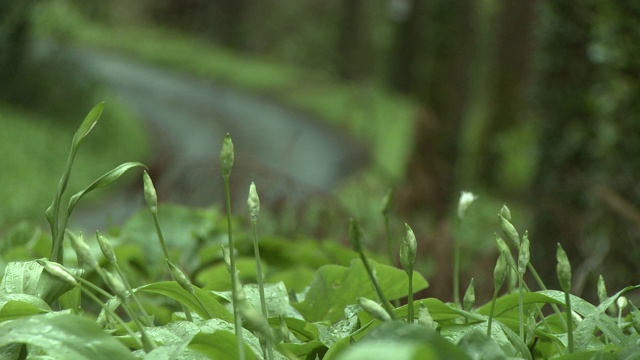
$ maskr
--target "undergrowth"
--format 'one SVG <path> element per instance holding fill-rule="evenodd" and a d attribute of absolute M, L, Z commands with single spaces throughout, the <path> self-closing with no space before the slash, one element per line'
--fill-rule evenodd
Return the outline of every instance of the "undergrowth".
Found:
<path fill-rule="evenodd" d="M 146 165 L 135 162 L 120 164 L 72 196 L 65 196 L 77 151 L 100 118 L 102 103 L 89 112 L 73 137 L 70 153 L 51 205 L 45 211 L 50 227 L 50 235 L 35 227 L 20 223 L 4 236 L 0 244 L 4 271 L 0 288 L 0 354 L 3 359 L 429 359 L 639 359 L 640 310 L 622 295 L 640 286 L 629 286 L 609 296 L 602 276 L 598 285 L 599 303 L 594 305 L 570 293 L 573 270 L 559 243 L 556 259 L 530 259 L 530 247 L 537 244 L 515 226 L 517 222 L 506 205 L 501 208 L 497 217 L 495 239 L 498 258 L 493 274 L 493 289 L 475 288 L 473 280 L 453 301 L 412 296 L 428 287 L 428 281 L 414 269 L 421 241 L 407 223 L 400 248 L 389 252 L 399 252 L 401 269 L 389 264 L 388 257 L 369 253 L 364 245 L 365 234 L 356 220 L 351 220 L 349 231 L 350 249 L 328 242 L 296 241 L 270 236 L 262 237 L 259 231 L 259 184 L 253 184 L 247 193 L 251 229 L 232 216 L 229 189 L 233 179 L 234 151 L 231 137 L 227 134 L 221 153 L 221 174 L 225 181 L 227 215 L 210 210 L 158 205 L 153 180 L 143 171 L 144 197 L 148 208 L 133 216 L 116 234 L 82 234 L 69 231 L 66 225 L 77 203 L 89 192 L 111 185 L 127 172 L 144 170 Z M 556 263 L 561 290 L 552 290 L 538 277 L 534 263 Z M 463 191 L 457 208 L 461 227 L 477 196 Z M 493 299 L 487 304 L 477 304 L 475 293 L 493 293 Z M 456 277 L 456 294 L 461 287 Z"/>

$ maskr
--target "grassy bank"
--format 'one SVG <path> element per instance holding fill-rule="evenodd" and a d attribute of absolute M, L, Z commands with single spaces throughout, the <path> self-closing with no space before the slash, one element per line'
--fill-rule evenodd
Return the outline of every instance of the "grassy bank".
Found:
<path fill-rule="evenodd" d="M 70 146 L 74 128 L 82 121 L 81 117 L 74 122 L 56 119 L 38 112 L 34 112 L 0 103 L 0 157 L 3 169 L 0 173 L 0 202 L 2 206 L 0 212 L 0 229 L 12 226 L 15 222 L 25 219 L 45 222 L 44 212 L 52 199 L 58 179 L 64 170 L 66 155 Z M 146 158 L 147 148 L 147 139 L 143 128 L 127 108 L 115 103 L 110 103 L 102 121 L 98 124 L 100 131 L 91 135 L 83 145 L 83 149 L 78 155 L 76 167 L 79 171 L 74 171 L 69 186 L 70 191 L 77 191 L 86 186 L 97 177 L 124 161 L 141 160 Z M 100 195 L 88 197 L 88 201 L 100 199 Z M 66 123 L 73 123 L 72 127 Z"/>

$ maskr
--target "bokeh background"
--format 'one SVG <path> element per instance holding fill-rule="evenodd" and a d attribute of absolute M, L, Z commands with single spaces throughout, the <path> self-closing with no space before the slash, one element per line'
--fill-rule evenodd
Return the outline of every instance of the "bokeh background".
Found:
<path fill-rule="evenodd" d="M 106 99 L 104 117 L 81 149 L 69 188 L 79 189 L 122 161 L 145 161 L 158 185 L 161 201 L 219 207 L 222 194 L 217 158 L 224 133 L 231 132 L 236 141 L 237 163 L 233 181 L 236 210 L 241 213 L 250 181 L 255 181 L 265 202 L 266 230 L 294 238 L 303 236 L 345 243 L 349 216 L 361 220 L 371 247 L 385 252 L 381 202 L 388 189 L 393 189 L 391 213 L 393 237 L 399 244 L 405 223 L 411 224 L 419 238 L 423 272 L 431 283 L 430 295 L 450 297 L 452 239 L 458 238 L 463 247 L 463 282 L 476 273 L 490 274 L 495 260 L 493 233 L 498 230 L 496 215 L 504 202 L 512 209 L 514 225 L 522 232 L 528 228 L 532 246 L 532 261 L 549 283 L 555 284 L 555 243 L 560 242 L 573 260 L 575 293 L 593 297 L 598 274 L 603 274 L 612 290 L 640 281 L 640 159 L 640 3 L 634 1 L 454 0 L 142 0 L 136 1 L 4 0 L 0 4 L 0 231 L 7 231 L 22 220 L 40 223 L 61 175 L 73 132 L 93 104 Z M 114 226 L 143 203 L 138 176 L 130 176 L 114 191 L 93 195 L 77 221 L 95 227 Z M 480 195 L 462 222 L 454 214 L 461 189 Z M 477 287 L 492 280 L 475 278 Z"/>

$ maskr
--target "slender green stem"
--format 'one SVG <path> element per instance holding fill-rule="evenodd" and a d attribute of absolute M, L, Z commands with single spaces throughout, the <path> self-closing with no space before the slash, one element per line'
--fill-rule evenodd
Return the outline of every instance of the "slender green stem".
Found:
<path fill-rule="evenodd" d="M 460 260 L 460 244 L 456 236 L 453 241 L 454 241 L 454 260 L 453 283 L 453 299 L 455 304 L 461 307 L 461 304 L 459 288 L 460 274 L 459 276 Z"/>
<path fill-rule="evenodd" d="M 408 288 L 408 301 L 407 305 L 408 311 L 408 323 L 410 324 L 414 323 L 414 307 L 413 286 L 412 282 L 413 276 L 413 272 L 411 271 L 408 275 L 408 281 L 409 279 Z"/>
<path fill-rule="evenodd" d="M 66 189 L 68 182 L 71 170 L 77 150 L 76 146 L 72 146 L 66 163 L 65 170 L 59 182 L 54 200 L 50 207 L 51 213 L 46 215 L 50 224 L 52 236 L 52 250 L 50 256 L 50 261 L 57 262 L 63 266 L 63 250 L 62 243 L 64 234 L 64 230 L 66 227 L 66 220 L 63 228 L 59 228 L 59 215 L 61 199 Z"/>
<path fill-rule="evenodd" d="M 393 311 L 393 307 L 387 299 L 378 283 L 377 279 L 374 275 L 370 265 L 364 251 L 360 251 L 359 254 L 366 270 L 369 276 L 372 281 L 374 288 L 379 298 L 382 303 L 382 305 L 385 310 L 393 320 L 398 319 Z"/>
<path fill-rule="evenodd" d="M 390 222 L 389 216 L 386 214 L 384 214 L 384 220 L 386 236 L 387 252 L 388 260 L 390 265 L 394 265 L 395 261 L 395 257 L 393 249 L 392 241 L 391 237 Z"/>
<path fill-rule="evenodd" d="M 161 245 L 162 250 L 166 260 L 172 262 L 169 251 L 164 238 L 162 231 L 160 227 L 159 220 L 157 212 L 152 210 L 151 213 L 153 218 L 157 236 L 159 241 Z M 185 314 L 186 319 L 189 321 L 193 321 L 193 319 L 190 311 L 184 304 L 180 304 Z M 172 280 L 176 281 L 171 272 L 170 272 Z"/>
<path fill-rule="evenodd" d="M 570 295 L 569 291 L 565 291 L 566 313 L 567 330 L 568 342 L 568 352 L 573 354 L 574 350 L 573 330 L 572 319 L 572 309 L 571 304 Z"/>
<path fill-rule="evenodd" d="M 524 301 L 523 297 L 524 291 L 524 273 L 518 272 L 518 280 L 519 284 L 518 288 L 519 304 L 519 333 L 520 337 L 523 342 L 525 341 L 524 328 Z"/>
<path fill-rule="evenodd" d="M 141 303 L 138 297 L 134 292 L 129 282 L 128 282 L 124 273 L 116 262 L 114 266 L 119 276 L 122 280 L 127 290 L 131 295 L 132 299 L 133 299 L 136 306 L 142 314 L 144 321 L 146 325 L 152 327 L 154 326 L 153 322 Z"/>
<path fill-rule="evenodd" d="M 238 282 L 236 268 L 233 236 L 232 229 L 231 201 L 230 194 L 230 189 L 229 176 L 223 176 L 225 189 L 226 206 L 227 216 L 228 240 L 231 280 L 232 284 L 232 294 L 233 310 L 235 329 L 235 333 L 238 340 L 238 351 L 241 360 L 245 359 L 244 349 L 244 345 L 242 329 L 242 321 L 239 312 L 237 300 L 237 284 Z"/>
<path fill-rule="evenodd" d="M 530 272 L 534 278 L 541 290 L 547 290 L 547 288 L 539 275 L 530 261 L 527 265 L 527 268 Z M 560 315 L 562 314 L 560 310 L 556 304 L 550 304 L 555 313 L 557 314 L 559 318 L 564 329 L 567 330 L 567 324 L 563 317 Z"/>
<path fill-rule="evenodd" d="M 495 289 L 494 291 L 492 300 L 490 310 L 487 328 L 487 337 L 491 337 L 492 324 L 494 315 L 495 307 L 500 289 Z"/>
<path fill-rule="evenodd" d="M 254 248 L 254 252 L 256 263 L 256 273 L 257 281 L 259 292 L 262 315 L 268 322 L 268 313 L 266 303 L 262 268 L 257 232 L 257 220 L 253 219 L 251 221 L 252 228 Z M 266 354 L 267 360 L 271 360 L 274 359 L 273 348 L 273 343 L 271 337 L 267 337 L 266 340 L 267 344 L 266 345 L 267 349 Z"/>

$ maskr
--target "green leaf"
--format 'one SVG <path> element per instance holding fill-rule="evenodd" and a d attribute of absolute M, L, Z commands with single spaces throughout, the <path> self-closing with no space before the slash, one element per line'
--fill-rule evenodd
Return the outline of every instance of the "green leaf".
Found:
<path fill-rule="evenodd" d="M 303 342 L 306 342 L 319 339 L 318 328 L 313 324 L 300 319 L 289 317 L 285 317 L 281 319 L 273 317 L 269 319 L 269 323 L 272 327 L 276 327 L 276 328 L 280 326 L 280 320 L 284 321 L 289 331 L 299 340 Z"/>
<path fill-rule="evenodd" d="M 43 300 L 48 303 L 50 303 L 72 288 L 71 286 L 43 271 L 43 267 L 34 260 L 22 262 L 12 262 L 7 265 L 0 286 L 0 294 L 26 294 L 35 296 Z"/>
<path fill-rule="evenodd" d="M 199 272 L 195 280 L 198 283 L 203 284 L 203 288 L 209 290 L 226 291 L 231 289 L 231 277 L 224 263 L 218 263 Z M 239 278 L 242 283 L 255 282 L 256 276 L 256 263 L 254 257 L 238 257 L 236 260 L 236 267 L 240 274 Z M 267 269 L 267 264 L 263 263 L 263 269 Z"/>
<path fill-rule="evenodd" d="M 303 302 L 293 305 L 309 322 L 327 320 L 333 323 L 344 317 L 344 309 L 347 305 L 356 303 L 358 297 L 367 297 L 373 299 L 377 299 L 376 293 L 372 286 L 370 279 L 361 261 L 355 258 L 349 268 L 336 265 L 326 265 L 318 269 L 309 289 Z M 407 295 L 408 279 L 404 271 L 388 265 L 377 264 L 371 260 L 371 266 L 375 269 L 380 285 L 389 299 L 396 299 Z M 428 283 L 421 274 L 414 272 L 413 279 L 413 289 L 417 292 L 427 287 Z"/>
<path fill-rule="evenodd" d="M 0 322 L 26 316 L 51 312 L 51 308 L 41 299 L 35 296 L 26 294 L 4 294 L 0 296 Z"/>
<path fill-rule="evenodd" d="M 175 360 L 179 358 L 185 351 L 189 343 L 190 342 L 186 341 L 180 343 L 160 346 L 145 355 L 143 359 L 146 360 Z"/>
<path fill-rule="evenodd" d="M 77 150 L 79 146 L 82 141 L 94 127 L 101 115 L 104 106 L 104 102 L 100 102 L 95 106 L 90 111 L 85 118 L 79 127 L 74 135 L 72 142 L 72 146 L 74 150 Z"/>
<path fill-rule="evenodd" d="M 237 340 L 235 334 L 230 331 L 220 330 L 211 334 L 201 333 L 195 336 L 188 347 L 206 355 L 211 359 L 239 359 Z M 244 347 L 245 358 L 248 360 L 253 360 L 257 358 L 249 346 L 245 344 Z"/>
<path fill-rule="evenodd" d="M 508 358 L 498 344 L 484 333 L 476 329 L 469 332 L 458 342 L 458 347 L 464 351 L 474 360 L 505 360 Z"/>
<path fill-rule="evenodd" d="M 519 316 L 517 312 L 519 306 L 518 293 L 513 293 L 501 297 L 496 300 L 494 318 L 503 317 Z M 547 295 L 540 292 L 523 292 L 523 305 L 542 304 L 554 304 L 563 305 L 565 301 Z M 487 303 L 479 309 L 477 311 L 478 314 L 488 316 L 490 311 L 491 303 Z M 514 312 L 512 314 L 508 314 L 510 310 Z M 563 297 L 564 300 L 564 293 L 561 293 Z"/>
<path fill-rule="evenodd" d="M 44 315 L 37 315 L 4 322 L 0 324 L 0 347 L 18 343 L 25 343 L 41 348 L 50 356 L 57 359 L 98 360 L 123 359 L 123 360 L 134 359 L 134 357 L 126 347 L 114 338 L 108 335 L 93 322 L 80 316 L 65 314 L 57 314 L 52 316 Z"/>
<path fill-rule="evenodd" d="M 133 291 L 138 291 L 147 292 L 160 294 L 168 297 L 184 305 L 205 319 L 216 318 L 224 320 L 229 322 L 233 322 L 233 317 L 226 308 L 219 303 L 211 292 L 203 290 L 194 285 L 194 290 L 204 306 L 204 309 L 194 297 L 185 290 L 175 281 L 167 281 L 165 282 L 158 282 L 142 286 Z"/>
<path fill-rule="evenodd" d="M 327 348 L 323 343 L 318 340 L 311 340 L 311 341 L 300 343 L 285 343 L 281 344 L 276 348 L 284 348 L 291 352 L 299 358 L 308 359 L 315 359 L 316 357 L 321 358 L 326 354 Z"/>
<path fill-rule="evenodd" d="M 70 214 L 73 210 L 79 200 L 85 195 L 95 189 L 105 187 L 111 184 L 121 177 L 125 172 L 133 168 L 140 167 L 147 169 L 144 164 L 137 162 L 128 162 L 120 165 L 106 173 L 96 180 L 83 190 L 75 194 L 70 198 L 67 213 Z"/>

